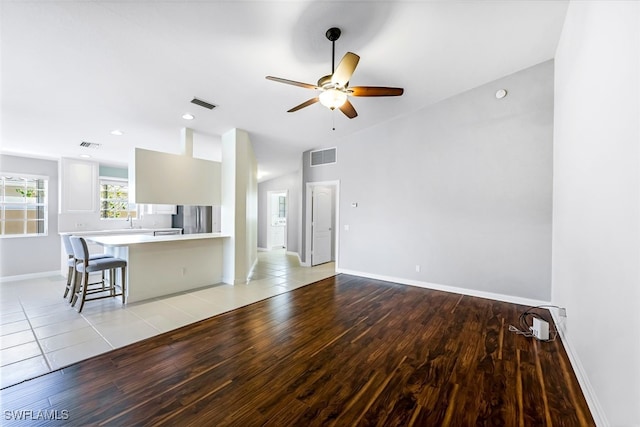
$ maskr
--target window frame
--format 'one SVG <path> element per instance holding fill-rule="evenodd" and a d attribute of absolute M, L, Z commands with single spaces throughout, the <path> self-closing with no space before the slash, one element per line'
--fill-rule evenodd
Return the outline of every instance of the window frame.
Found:
<path fill-rule="evenodd" d="M 6 172 L 2 171 L 0 174 L 0 238 L 48 237 L 49 227 L 49 187 L 50 177 L 45 175 L 39 175 L 15 172 Z M 27 181 L 42 181 L 42 188 L 36 183 L 36 192 L 42 192 L 42 198 L 39 202 L 37 194 L 35 203 L 28 200 L 33 198 L 26 194 L 21 195 L 22 201 L 7 201 L 7 179 L 16 180 L 23 180 L 25 191 L 32 187 L 27 186 Z M 35 220 L 29 218 L 27 213 L 24 219 L 15 219 L 8 220 L 6 213 L 9 206 L 22 206 L 25 212 L 31 210 L 35 210 L 36 214 Z M 6 234 L 6 226 L 7 222 L 23 222 L 23 233 L 16 233 Z M 29 233 L 29 222 L 42 223 L 42 232 Z M 38 212 L 42 212 L 42 218 L 38 217 Z"/>
<path fill-rule="evenodd" d="M 108 221 L 117 220 L 126 220 L 130 217 L 131 219 L 135 219 L 139 218 L 138 207 L 135 203 L 130 203 L 128 198 L 129 192 L 129 181 L 127 178 L 123 178 L 104 176 L 100 176 L 98 180 L 99 182 L 99 192 L 98 196 L 99 208 L 99 219 Z M 128 210 L 118 210 L 115 212 L 125 212 L 126 216 L 115 216 L 113 217 L 103 216 L 103 212 L 109 212 L 109 210 L 103 210 L 103 202 L 111 199 L 102 197 L 103 189 L 103 185 L 124 185 L 126 186 L 127 195 L 127 199 L 114 199 L 119 203 L 127 203 Z"/>

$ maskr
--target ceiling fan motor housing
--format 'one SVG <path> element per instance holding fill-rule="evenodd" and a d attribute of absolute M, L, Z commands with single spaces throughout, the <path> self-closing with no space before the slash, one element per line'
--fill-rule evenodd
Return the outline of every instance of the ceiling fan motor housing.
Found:
<path fill-rule="evenodd" d="M 334 87 L 333 86 L 331 82 L 332 76 L 332 74 L 321 77 L 318 81 L 318 87 L 325 89 Z"/>

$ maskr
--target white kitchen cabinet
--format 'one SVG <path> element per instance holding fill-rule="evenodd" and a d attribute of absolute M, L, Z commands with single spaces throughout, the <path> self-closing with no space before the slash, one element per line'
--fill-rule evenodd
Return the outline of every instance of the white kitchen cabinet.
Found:
<path fill-rule="evenodd" d="M 94 162 L 70 158 L 62 158 L 60 164 L 60 195 L 61 199 L 60 208 L 60 213 L 97 213 L 99 210 L 99 164 Z"/>
<path fill-rule="evenodd" d="M 175 205 L 159 204 L 153 204 L 151 205 L 152 209 L 152 213 L 155 214 L 161 214 L 172 215 L 177 213 L 177 206 Z"/>
<path fill-rule="evenodd" d="M 142 209 L 143 213 L 148 214 L 156 214 L 173 215 L 177 213 L 177 205 L 161 204 L 144 204 Z"/>

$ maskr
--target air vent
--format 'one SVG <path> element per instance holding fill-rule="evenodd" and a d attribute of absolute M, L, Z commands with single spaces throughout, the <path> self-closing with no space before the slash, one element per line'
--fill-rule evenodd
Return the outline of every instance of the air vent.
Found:
<path fill-rule="evenodd" d="M 333 164 L 337 162 L 337 148 L 332 148 L 328 149 L 315 151 L 312 151 L 310 156 L 311 166 L 317 166 L 329 164 Z"/>
<path fill-rule="evenodd" d="M 100 147 L 102 145 L 98 143 L 94 143 L 83 141 L 80 144 L 80 146 L 87 148 L 91 148 L 96 149 Z"/>
<path fill-rule="evenodd" d="M 211 110 L 215 108 L 217 106 L 215 105 L 210 103 L 194 97 L 191 101 L 191 103 L 198 105 Z"/>

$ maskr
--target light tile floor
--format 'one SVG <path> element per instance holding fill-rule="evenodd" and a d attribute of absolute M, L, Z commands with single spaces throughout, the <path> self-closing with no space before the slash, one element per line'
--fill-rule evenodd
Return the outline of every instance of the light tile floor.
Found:
<path fill-rule="evenodd" d="M 119 298 L 87 302 L 82 313 L 78 313 L 62 297 L 67 279 L 60 276 L 0 283 L 0 389 L 91 357 L 198 321 L 279 294 L 283 293 L 336 274 L 333 262 L 311 268 L 301 267 L 296 256 L 286 255 L 283 249 L 258 253 L 259 261 L 246 285 L 233 285 L 220 284 L 192 291 L 123 306 Z"/>

